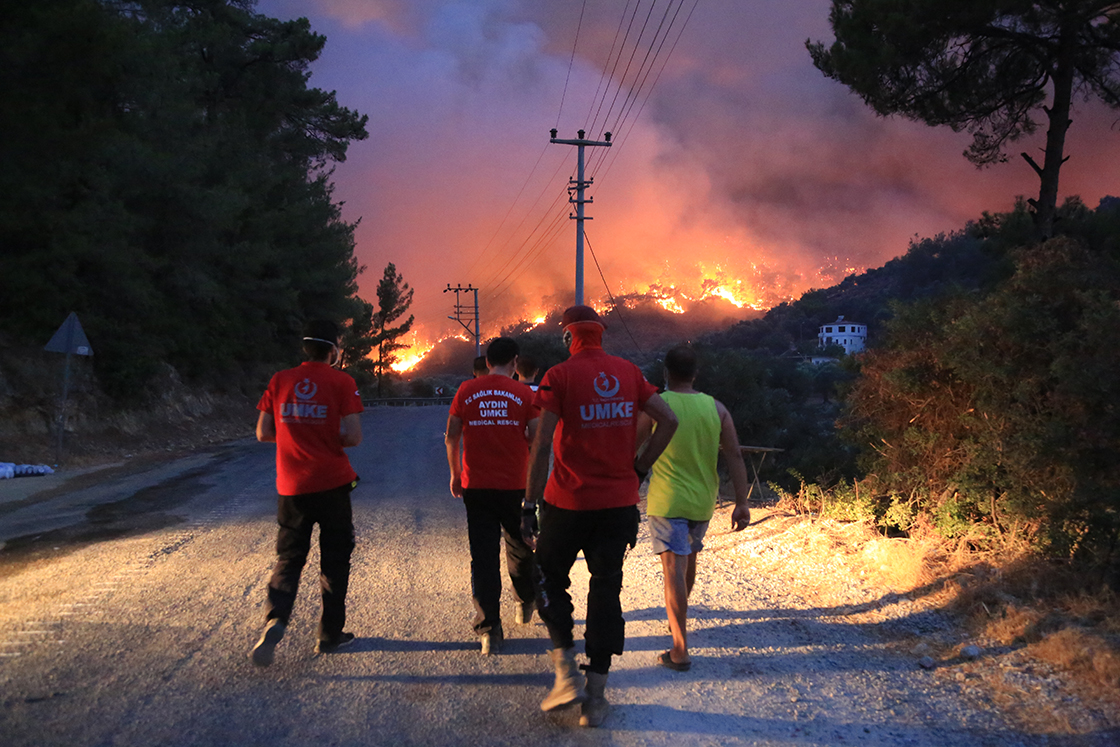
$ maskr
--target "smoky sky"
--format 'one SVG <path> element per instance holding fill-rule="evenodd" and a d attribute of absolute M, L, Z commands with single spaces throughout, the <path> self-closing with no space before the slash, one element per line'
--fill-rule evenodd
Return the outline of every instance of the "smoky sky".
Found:
<path fill-rule="evenodd" d="M 879 118 L 844 86 L 824 78 L 812 65 L 804 41 L 831 40 L 827 0 L 685 0 L 648 77 L 625 117 L 603 118 L 605 105 L 624 101 L 638 86 L 626 86 L 621 65 L 609 68 L 625 10 L 657 24 L 669 0 L 261 0 L 256 10 L 278 18 L 306 17 L 328 41 L 309 84 L 336 92 L 340 103 L 369 116 L 369 139 L 354 144 L 332 176 L 345 219 L 356 222 L 361 295 L 372 300 L 385 263 L 392 262 L 415 290 L 414 311 L 421 341 L 462 330 L 449 319 L 455 295 L 443 292 L 447 285 L 479 286 L 483 337 L 497 333 L 496 325 L 572 302 L 575 234 L 566 188 L 576 169 L 575 148 L 548 143 L 551 127 L 570 139 L 583 127 L 589 138 L 601 139 L 604 126 L 623 123 L 610 149 L 589 153 L 590 197 L 585 282 L 588 300 L 671 285 L 686 290 L 708 277 L 739 288 L 762 308 L 903 254 L 912 239 L 960 229 L 983 213 L 1010 209 L 1016 197 L 1037 195 L 1037 178 L 1017 152 L 1041 149 L 1046 129 L 1011 146 L 1008 162 L 979 171 L 962 157 L 971 136 L 898 118 Z M 1117 170 L 1120 142 L 1113 111 L 1082 101 L 1074 111 L 1060 198 L 1077 194 L 1092 207 L 1105 195 L 1120 193 Z"/>

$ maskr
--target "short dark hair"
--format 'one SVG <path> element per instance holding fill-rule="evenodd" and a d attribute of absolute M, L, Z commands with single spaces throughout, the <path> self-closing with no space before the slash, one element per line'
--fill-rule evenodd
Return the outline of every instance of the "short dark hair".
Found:
<path fill-rule="evenodd" d="M 331 321 L 323 319 L 314 319 L 305 323 L 303 330 L 302 350 L 311 360 L 320 361 L 329 358 L 332 348 L 336 345 L 339 338 L 339 330 L 338 325 Z"/>
<path fill-rule="evenodd" d="M 473 362 L 472 371 L 476 374 L 483 374 L 488 373 L 487 359 L 486 356 L 477 356 Z"/>
<path fill-rule="evenodd" d="M 526 355 L 520 355 L 518 361 L 517 367 L 517 372 L 522 380 L 527 381 L 531 380 L 535 377 L 539 370 L 539 365 L 533 357 Z"/>
<path fill-rule="evenodd" d="M 689 382 L 695 380 L 698 363 L 696 352 L 690 345 L 679 345 L 669 350 L 665 356 L 664 365 L 670 379 L 675 382 Z"/>
<path fill-rule="evenodd" d="M 487 362 L 492 366 L 502 366 L 511 362 L 519 353 L 520 348 L 517 342 L 510 338 L 506 337 L 499 337 L 492 340 L 487 347 L 486 358 Z"/>

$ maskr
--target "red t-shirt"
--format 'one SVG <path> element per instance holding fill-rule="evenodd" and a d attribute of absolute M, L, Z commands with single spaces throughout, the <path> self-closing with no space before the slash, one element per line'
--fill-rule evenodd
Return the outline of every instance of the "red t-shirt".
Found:
<path fill-rule="evenodd" d="M 322 362 L 305 362 L 301 366 L 275 373 L 256 408 L 273 416 L 276 430 L 277 492 L 281 495 L 300 495 L 333 489 L 355 480 L 357 476 L 342 446 L 340 435 L 340 424 L 343 417 L 364 411 L 354 379 Z"/>
<path fill-rule="evenodd" d="M 540 408 L 561 416 L 553 440 L 554 466 L 544 492 L 545 499 L 555 506 L 575 510 L 597 510 L 638 504 L 639 483 L 634 467 L 637 413 L 657 389 L 646 381 L 639 368 L 628 361 L 605 353 L 601 348 L 585 348 L 562 363 L 549 369 L 541 383 L 534 401 Z"/>
<path fill-rule="evenodd" d="M 539 415 L 533 404 L 533 391 L 527 386 L 504 375 L 491 374 L 465 381 L 456 391 L 449 413 L 462 421 L 464 446 L 462 484 L 463 488 L 508 490 L 525 489 L 529 450 L 526 435 L 527 423 Z"/>

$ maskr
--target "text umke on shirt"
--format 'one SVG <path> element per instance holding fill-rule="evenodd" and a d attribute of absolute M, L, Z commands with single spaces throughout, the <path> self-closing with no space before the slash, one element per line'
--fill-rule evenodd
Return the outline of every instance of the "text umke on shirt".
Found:
<path fill-rule="evenodd" d="M 621 386 L 617 376 L 600 371 L 592 383 L 594 391 L 603 401 L 578 406 L 583 428 L 594 428 L 626 426 L 633 422 L 635 401 L 618 396 Z"/>
<path fill-rule="evenodd" d="M 469 426 L 494 425 L 521 425 L 520 421 L 509 417 L 510 401 L 521 407 L 523 400 L 510 391 L 489 389 L 480 391 L 471 395 L 464 400 L 465 407 L 477 403 L 478 415 L 477 419 L 467 421 Z"/>
<path fill-rule="evenodd" d="M 293 389 L 295 401 L 282 402 L 280 408 L 280 416 L 283 423 L 311 421 L 307 424 L 321 424 L 327 420 L 329 409 L 328 405 L 316 403 L 315 398 L 318 388 L 317 384 L 308 378 L 304 378 L 302 382 L 298 383 Z"/>

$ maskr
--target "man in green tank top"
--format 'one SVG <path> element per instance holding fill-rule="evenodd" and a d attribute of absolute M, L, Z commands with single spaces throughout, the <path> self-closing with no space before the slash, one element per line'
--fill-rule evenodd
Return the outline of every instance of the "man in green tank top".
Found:
<path fill-rule="evenodd" d="M 697 370 L 697 356 L 690 346 L 678 346 L 667 352 L 664 363 L 667 389 L 661 396 L 677 416 L 679 426 L 668 446 L 652 467 L 647 498 L 647 510 L 653 551 L 661 557 L 667 613 L 673 644 L 671 649 L 659 655 L 660 664 L 676 671 L 689 671 L 691 662 L 687 647 L 686 624 L 688 597 L 695 583 L 697 555 L 716 505 L 719 487 L 717 460 L 720 449 L 724 452 L 736 497 L 732 518 L 733 531 L 743 530 L 750 522 L 750 514 L 746 504 L 750 484 L 733 421 L 726 407 L 712 397 L 693 388 Z M 656 427 L 648 417 L 638 416 L 638 443 L 643 444 Z"/>

